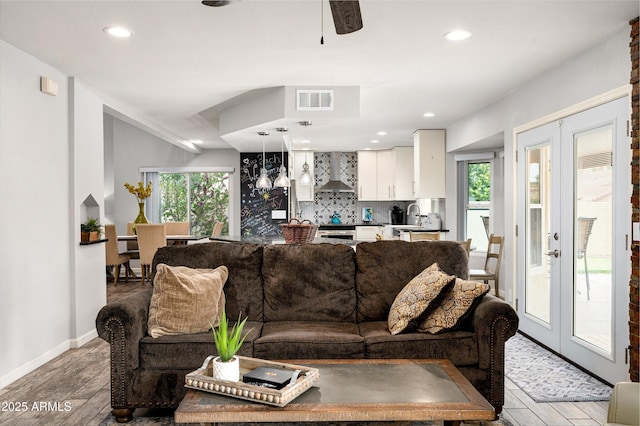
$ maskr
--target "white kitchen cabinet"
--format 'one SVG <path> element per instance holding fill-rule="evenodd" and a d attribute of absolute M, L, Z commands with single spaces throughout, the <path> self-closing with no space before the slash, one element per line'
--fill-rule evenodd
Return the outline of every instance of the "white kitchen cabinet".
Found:
<path fill-rule="evenodd" d="M 376 241 L 376 237 L 378 234 L 382 236 L 383 235 L 384 227 L 382 226 L 356 226 L 356 234 L 355 239 L 358 241 Z"/>
<path fill-rule="evenodd" d="M 293 165 L 290 176 L 295 182 L 296 197 L 298 201 L 314 201 L 314 182 L 310 185 L 302 185 L 299 183 L 305 161 L 309 166 L 309 171 L 313 177 L 314 171 L 314 152 L 308 151 L 292 151 L 293 159 Z"/>
<path fill-rule="evenodd" d="M 382 150 L 377 152 L 377 200 L 382 201 L 394 200 L 395 180 L 395 169 L 396 165 L 394 152 L 390 150 Z"/>
<path fill-rule="evenodd" d="M 445 157 L 446 153 L 445 140 L 445 130 L 417 130 L 414 134 L 414 198 L 445 198 Z"/>
<path fill-rule="evenodd" d="M 358 159 L 357 175 L 358 181 L 358 201 L 377 201 L 377 152 L 373 151 L 357 151 Z"/>
<path fill-rule="evenodd" d="M 414 156 L 414 151 L 413 147 L 396 147 L 392 149 L 395 164 L 394 169 L 394 185 L 393 190 L 394 200 L 412 200 L 416 198 L 413 194 L 414 164 L 413 158 Z"/>
<path fill-rule="evenodd" d="M 413 194 L 413 147 L 396 147 L 390 150 L 370 151 L 358 151 L 358 201 L 375 201 L 408 200 L 414 199 Z"/>

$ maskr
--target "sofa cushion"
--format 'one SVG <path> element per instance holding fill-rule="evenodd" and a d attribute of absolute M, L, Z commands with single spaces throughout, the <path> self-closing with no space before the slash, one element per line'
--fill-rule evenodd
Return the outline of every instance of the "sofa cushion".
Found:
<path fill-rule="evenodd" d="M 468 275 L 468 262 L 466 251 L 455 241 L 433 241 L 411 242 L 392 240 L 359 243 L 356 247 L 357 274 L 356 279 L 358 302 L 357 318 L 358 322 L 387 320 L 390 308 L 395 298 L 402 288 L 414 277 L 433 263 L 438 263 L 439 267 L 447 274 L 466 279 Z"/>
<path fill-rule="evenodd" d="M 437 263 L 434 263 L 411 280 L 400 292 L 396 297 L 390 309 L 388 320 L 389 329 L 392 335 L 395 335 L 405 331 L 416 330 L 424 318 L 435 308 L 450 289 L 455 281 L 455 277 L 444 273 L 440 270 Z"/>
<path fill-rule="evenodd" d="M 490 286 L 487 284 L 456 279 L 454 286 L 444 299 L 423 321 L 418 330 L 422 332 L 434 333 L 438 333 L 456 328 L 468 315 L 489 290 Z"/>
<path fill-rule="evenodd" d="M 224 265 L 228 268 L 229 276 L 224 288 L 226 300 L 226 313 L 229 318 L 236 319 L 242 314 L 243 318 L 248 317 L 250 321 L 263 321 L 263 294 L 261 270 L 262 266 L 262 245 L 246 243 L 219 243 L 213 242 L 180 246 L 161 247 L 155 254 L 153 264 L 154 272 L 158 264 L 162 263 L 173 266 L 181 265 L 193 268 L 208 268 L 212 269 Z"/>
<path fill-rule="evenodd" d="M 478 354 L 476 336 L 472 331 L 455 331 L 435 335 L 426 333 L 412 332 L 393 335 L 389 332 L 386 321 L 359 323 L 360 333 L 364 339 L 366 357 L 373 359 L 391 359 L 395 358 L 418 359 L 450 359 L 454 365 L 474 365 L 478 363 Z"/>
<path fill-rule="evenodd" d="M 357 325 L 350 322 L 334 322 L 323 321 L 319 322 L 299 321 L 283 321 L 281 322 L 269 322 L 264 324 L 261 337 L 254 342 L 254 356 L 258 358 L 271 359 L 317 359 L 364 358 L 363 338 L 359 335 Z"/>
<path fill-rule="evenodd" d="M 146 336 L 140 340 L 140 367 L 144 369 L 184 369 L 192 371 L 200 367 L 207 356 L 212 355 L 217 355 L 212 334 L 211 332 L 155 337 Z M 253 357 L 253 342 L 260 335 L 262 324 L 258 322 L 248 322 L 244 326 L 249 333 L 237 355 Z"/>
<path fill-rule="evenodd" d="M 228 276 L 228 270 L 225 265 L 214 269 L 195 269 L 182 266 L 174 267 L 159 263 L 154 279 L 153 294 L 149 305 L 148 328 L 148 334 L 153 337 L 168 335 L 205 332 L 210 329 L 212 325 L 217 325 L 218 319 L 225 307 L 225 298 L 222 290 Z"/>
<path fill-rule="evenodd" d="M 290 244 L 265 246 L 264 253 L 263 275 L 264 279 L 264 312 L 265 322 L 282 321 L 355 322 L 356 297 L 355 286 L 355 266 L 353 249 L 346 245 L 320 244 Z"/>

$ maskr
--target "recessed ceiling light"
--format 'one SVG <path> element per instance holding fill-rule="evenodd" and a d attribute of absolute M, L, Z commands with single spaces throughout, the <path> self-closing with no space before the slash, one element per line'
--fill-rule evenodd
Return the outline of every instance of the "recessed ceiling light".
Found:
<path fill-rule="evenodd" d="M 388 135 L 387 134 L 387 132 L 383 131 L 379 131 L 377 134 L 377 135 L 382 136 Z"/>
<path fill-rule="evenodd" d="M 428 113 L 424 113 L 423 116 L 428 118 L 436 116 L 435 115 L 435 114 L 431 112 L 426 112 Z"/>
<path fill-rule="evenodd" d="M 378 140 L 374 140 L 376 139 L 369 141 L 374 144 L 381 142 Z"/>
<path fill-rule="evenodd" d="M 130 37 L 133 33 L 128 29 L 124 27 L 120 26 L 114 26 L 110 27 L 107 27 L 103 29 L 104 32 L 112 36 L 120 38 L 125 38 Z"/>
<path fill-rule="evenodd" d="M 472 33 L 468 31 L 464 30 L 453 30 L 455 31 L 451 31 L 444 34 L 444 38 L 450 41 L 456 41 L 465 40 L 471 37 Z"/>

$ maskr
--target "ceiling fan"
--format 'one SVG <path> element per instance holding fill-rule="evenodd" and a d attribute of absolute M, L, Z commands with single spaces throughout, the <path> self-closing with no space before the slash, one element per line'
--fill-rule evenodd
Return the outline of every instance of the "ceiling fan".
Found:
<path fill-rule="evenodd" d="M 329 0 L 335 27 L 337 34 L 348 34 L 360 30 L 363 26 L 359 2 L 358 0 Z M 206 0 L 201 2 L 206 6 L 219 7 L 224 6 L 241 1 L 239 0 Z"/>

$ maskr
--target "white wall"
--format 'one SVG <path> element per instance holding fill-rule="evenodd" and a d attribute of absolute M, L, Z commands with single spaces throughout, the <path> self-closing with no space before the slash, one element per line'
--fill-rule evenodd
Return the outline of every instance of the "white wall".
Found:
<path fill-rule="evenodd" d="M 69 78 L 70 111 L 70 131 L 69 140 L 70 152 L 71 196 L 69 208 L 69 214 L 72 224 L 70 235 L 71 246 L 73 246 L 71 268 L 71 327 L 70 331 L 71 347 L 78 347 L 97 336 L 95 325 L 95 318 L 100 308 L 106 304 L 105 267 L 105 244 L 82 245 L 76 244 L 79 240 L 80 224 L 89 217 L 99 217 L 104 224 L 102 208 L 104 202 L 103 157 L 103 106 L 101 100 L 76 78 Z M 92 210 L 87 211 L 83 204 L 88 197 L 92 197 L 98 206 Z"/>
<path fill-rule="evenodd" d="M 200 166 L 204 167 L 225 166 L 234 167 L 235 171 L 231 178 L 230 211 L 230 216 L 239 218 L 240 204 L 239 190 L 240 186 L 240 153 L 233 149 L 225 149 L 205 150 L 200 154 L 193 154 L 168 143 L 150 134 L 115 117 L 105 114 L 105 153 L 113 156 L 105 158 L 105 168 L 109 168 L 108 164 L 113 164 L 113 172 L 105 178 L 105 194 L 114 194 L 106 201 L 106 211 L 112 212 L 107 219 L 111 223 L 115 223 L 118 230 L 126 230 L 126 224 L 134 219 L 138 212 L 138 207 L 133 196 L 124 187 L 125 182 L 135 184 L 142 178 L 139 171 L 140 167 L 185 167 Z M 239 219 L 232 222 L 231 233 L 236 235 L 240 233 Z"/>
<path fill-rule="evenodd" d="M 523 85 L 498 102 L 455 123 L 447 128 L 447 152 L 463 148 L 503 131 L 505 139 L 504 153 L 504 197 L 505 201 L 503 226 L 505 238 L 505 248 L 503 254 L 503 267 L 501 284 L 510 287 L 515 284 L 515 212 L 514 208 L 515 166 L 513 132 L 514 128 L 625 85 L 629 83 L 631 66 L 629 56 L 629 27 L 625 25 L 615 35 L 589 50 L 581 53 Z M 455 178 L 449 174 L 446 178 L 453 178 L 446 185 L 457 185 Z M 455 203 L 455 198 L 450 202 L 448 193 L 447 206 Z M 511 293 L 507 291 L 507 301 Z"/>
<path fill-rule="evenodd" d="M 68 105 L 66 76 L 0 40 L 0 151 L 0 234 L 2 238 L 0 257 L 2 276 L 0 283 L 0 337 L 3 348 L 0 352 L 0 388 L 24 374 L 24 370 L 60 353 L 67 350 L 70 324 L 70 230 L 70 222 L 68 216 L 69 194 Z M 39 92 L 40 76 L 48 76 L 59 84 L 59 93 L 56 98 Z"/>
<path fill-rule="evenodd" d="M 81 344 L 95 334 L 95 318 L 98 306 L 104 303 L 104 244 L 79 247 L 79 226 L 82 215 L 81 202 L 88 193 L 97 194 L 96 200 L 101 204 L 102 176 L 95 177 L 95 168 L 100 166 L 102 159 L 96 152 L 102 150 L 101 103 L 83 85 L 27 54 L 0 40 L 0 233 L 2 240 L 0 247 L 0 343 L 0 388 L 14 381 L 75 345 Z M 40 76 L 47 76 L 58 83 L 58 96 L 49 96 L 40 92 Z"/>

